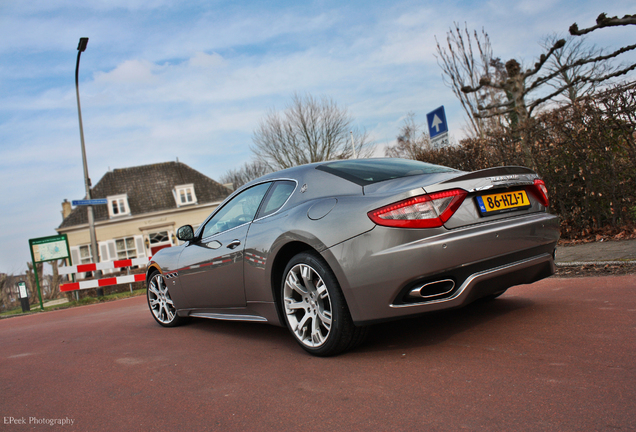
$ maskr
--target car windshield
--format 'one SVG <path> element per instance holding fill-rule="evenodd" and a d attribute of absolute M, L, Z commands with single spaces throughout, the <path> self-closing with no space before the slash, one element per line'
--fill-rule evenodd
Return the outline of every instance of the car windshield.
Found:
<path fill-rule="evenodd" d="M 327 172 L 348 180 L 362 186 L 392 179 L 417 175 L 447 172 L 452 172 L 457 170 L 446 167 L 418 161 L 401 159 L 382 158 L 380 159 L 354 160 L 345 160 L 332 162 L 318 166 L 316 169 Z"/>

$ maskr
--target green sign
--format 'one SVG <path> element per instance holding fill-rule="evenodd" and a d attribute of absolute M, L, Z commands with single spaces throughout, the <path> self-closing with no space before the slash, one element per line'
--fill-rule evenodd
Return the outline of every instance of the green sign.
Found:
<path fill-rule="evenodd" d="M 69 248 L 66 234 L 61 235 L 45 237 L 34 239 L 30 239 L 29 243 L 31 250 L 34 263 L 38 263 L 43 262 L 60 259 L 64 259 L 69 257 Z"/>
<path fill-rule="evenodd" d="M 34 275 L 40 303 L 40 307 L 43 311 L 43 305 L 36 263 L 40 263 L 54 260 L 70 258 L 69 247 L 66 233 L 61 235 L 44 237 L 33 239 L 29 239 L 29 244 L 32 258 Z"/>

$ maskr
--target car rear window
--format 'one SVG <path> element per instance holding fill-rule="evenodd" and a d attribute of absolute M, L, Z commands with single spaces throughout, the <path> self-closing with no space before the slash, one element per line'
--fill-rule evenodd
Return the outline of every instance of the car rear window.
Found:
<path fill-rule="evenodd" d="M 348 180 L 362 186 L 392 179 L 425 174 L 430 174 L 457 171 L 451 168 L 412 160 L 385 158 L 379 159 L 351 160 L 336 161 L 318 166 L 316 169 L 324 171 Z"/>

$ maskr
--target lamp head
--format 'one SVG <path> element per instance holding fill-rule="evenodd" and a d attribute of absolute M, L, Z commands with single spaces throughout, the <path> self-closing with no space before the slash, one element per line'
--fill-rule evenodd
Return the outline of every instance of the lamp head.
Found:
<path fill-rule="evenodd" d="M 88 40 L 90 38 L 85 37 L 81 37 L 83 38 L 80 38 L 78 46 L 78 51 L 83 52 L 85 51 L 87 46 Z"/>

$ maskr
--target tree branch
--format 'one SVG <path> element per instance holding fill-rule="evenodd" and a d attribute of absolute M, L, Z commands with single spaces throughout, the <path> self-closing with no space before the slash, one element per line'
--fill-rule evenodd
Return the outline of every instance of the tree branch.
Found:
<path fill-rule="evenodd" d="M 514 100 L 510 100 L 510 101 L 498 103 L 494 103 L 490 104 L 489 105 L 484 107 L 482 106 L 478 106 L 479 111 L 485 111 L 498 108 L 509 107 L 514 106 Z"/>
<path fill-rule="evenodd" d="M 485 87 L 495 88 L 501 90 L 505 89 L 502 84 L 496 83 L 491 82 L 490 77 L 484 76 L 480 79 L 478 87 L 464 86 L 460 88 L 463 93 L 471 93 L 476 92 Z"/>
<path fill-rule="evenodd" d="M 571 35 L 576 36 L 580 36 L 588 33 L 600 28 L 613 26 L 617 26 L 632 25 L 636 24 L 636 15 L 626 15 L 622 18 L 618 18 L 617 16 L 608 18 L 604 12 L 598 16 L 596 21 L 597 25 L 586 29 L 580 30 L 578 29 L 578 25 L 575 23 L 570 26 L 569 31 Z"/>
<path fill-rule="evenodd" d="M 512 107 L 505 110 L 499 110 L 489 113 L 473 113 L 474 116 L 478 118 L 485 119 L 500 116 L 514 112 L 514 107 Z"/>
<path fill-rule="evenodd" d="M 572 84 L 565 86 L 562 87 L 558 89 L 552 93 L 542 98 L 538 99 L 534 101 L 530 104 L 528 106 L 528 114 L 530 115 L 535 108 L 542 103 L 547 101 L 558 95 L 568 88 L 575 84 L 576 82 L 580 81 L 577 76 L 577 79 L 573 80 Z"/>
<path fill-rule="evenodd" d="M 628 67 L 617 71 L 599 78 L 585 77 L 581 77 L 580 81 L 589 82 L 599 82 L 625 74 L 632 70 L 636 70 L 636 63 Z"/>
<path fill-rule="evenodd" d="M 566 43 L 564 39 L 558 39 L 550 49 L 547 54 L 541 54 L 539 61 L 535 64 L 535 68 L 531 70 L 526 71 L 524 74 L 525 77 L 530 77 L 528 76 L 534 75 L 542 68 L 545 63 L 553 53 L 557 50 L 562 48 Z"/>
<path fill-rule="evenodd" d="M 594 63 L 616 57 L 623 53 L 636 49 L 636 43 L 619 49 L 607 55 L 603 55 L 592 58 L 582 59 L 570 64 L 567 64 L 550 74 L 544 77 L 538 79 L 529 86 L 526 91 L 526 94 L 540 85 L 553 78 L 559 74 L 572 68 L 590 63 Z M 603 80 L 598 79 L 594 79 L 594 81 L 599 82 Z M 613 75 L 608 75 L 606 79 L 613 77 Z M 622 74 L 618 74 L 617 76 Z"/>

